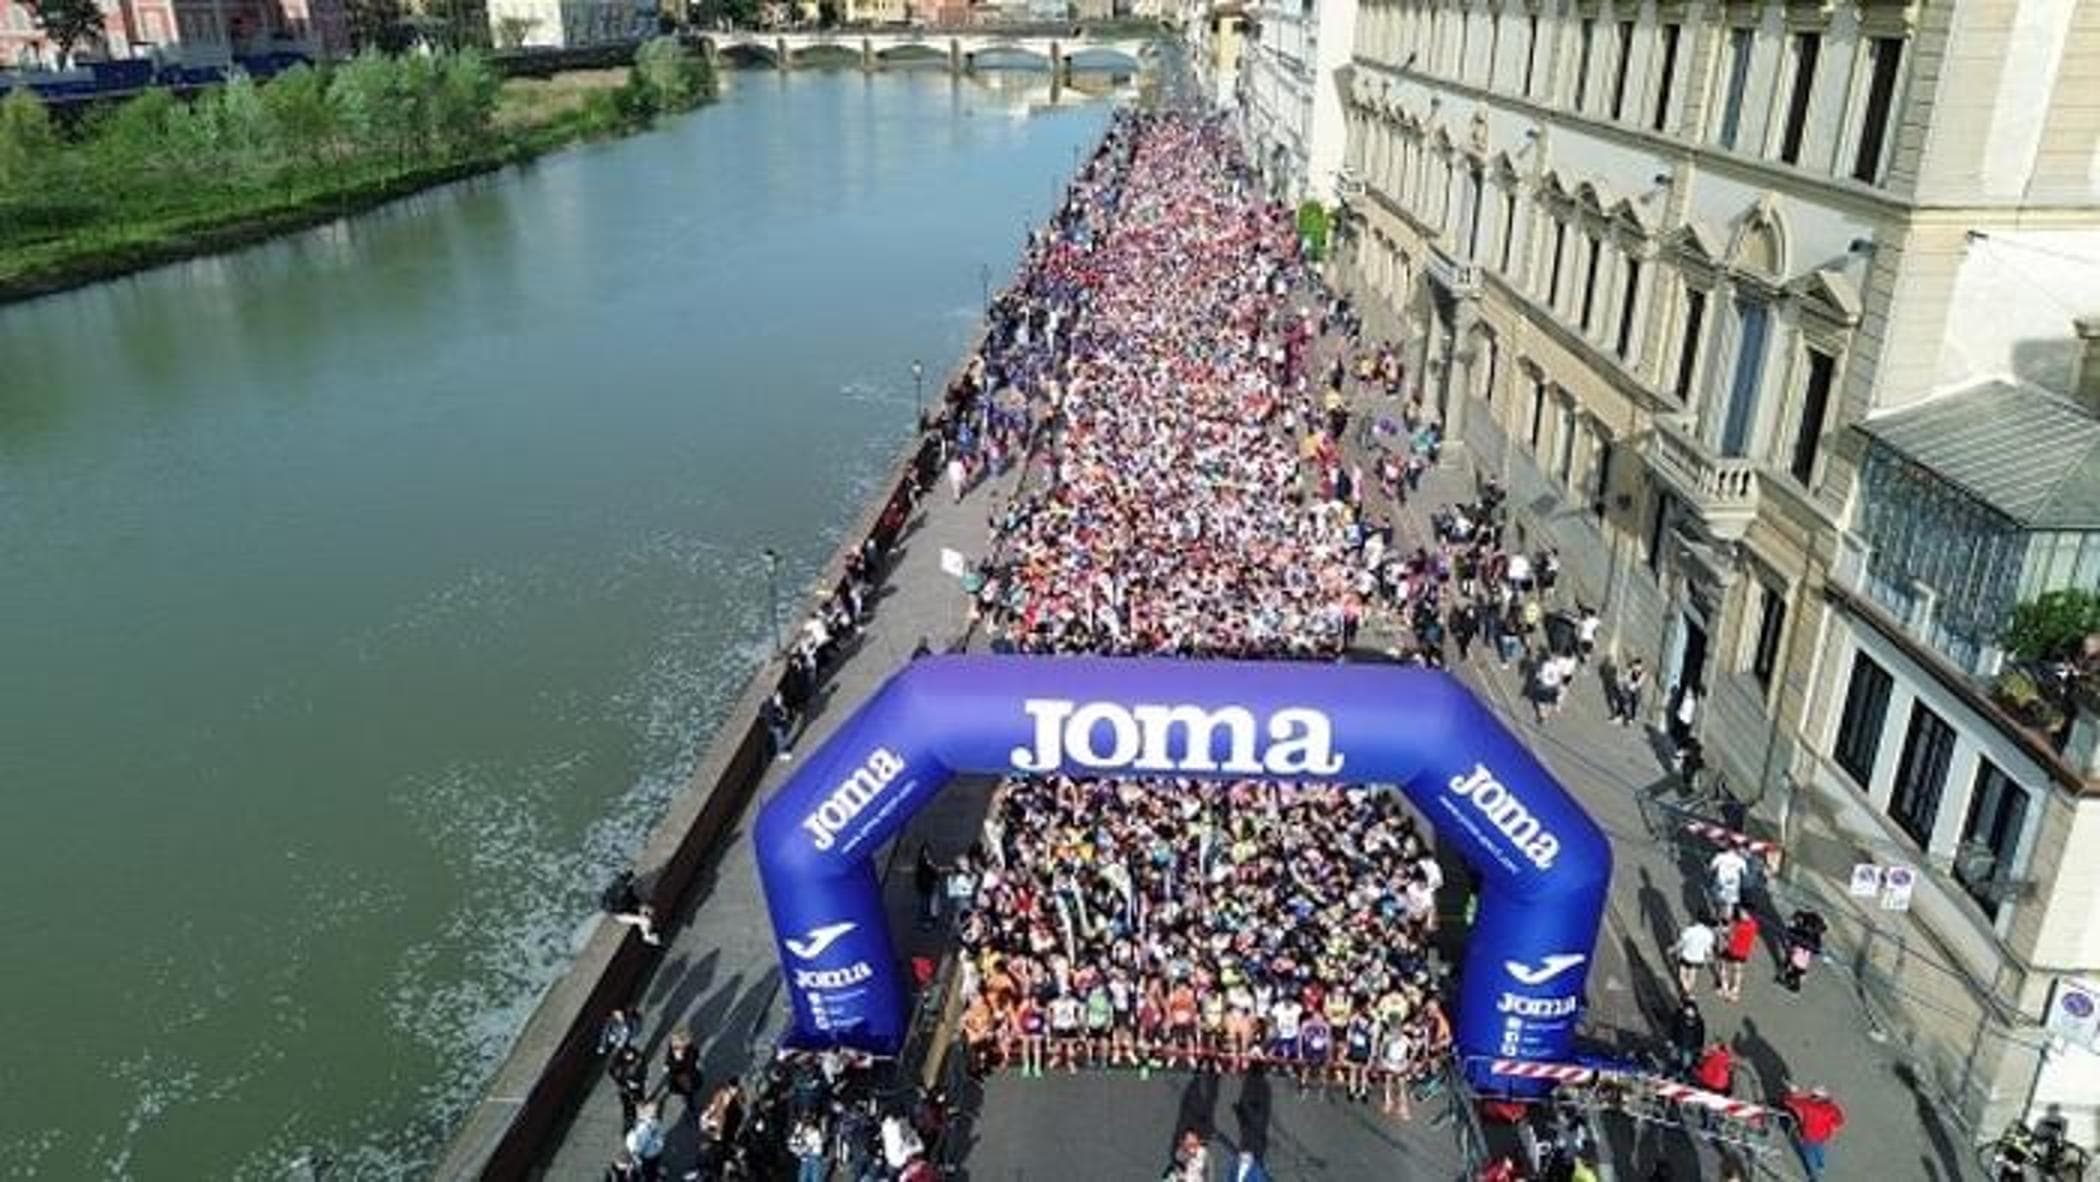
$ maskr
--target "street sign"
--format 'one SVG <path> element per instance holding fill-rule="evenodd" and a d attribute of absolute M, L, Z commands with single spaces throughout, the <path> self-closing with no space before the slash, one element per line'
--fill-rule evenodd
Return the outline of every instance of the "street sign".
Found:
<path fill-rule="evenodd" d="M 1882 891 L 1880 897 L 1881 910 L 1900 912 L 1909 910 L 1917 874 L 1913 868 L 1902 865 L 1891 865 L 1882 870 Z"/>
<path fill-rule="evenodd" d="M 1882 885 L 1882 868 L 1875 864 L 1854 864 L 1852 868 L 1849 890 L 1850 896 L 1858 898 L 1872 898 L 1880 893 Z"/>
<path fill-rule="evenodd" d="M 2056 981 L 2044 1025 L 2051 1032 L 2074 1044 L 2100 1052 L 2100 982 L 2078 978 L 2060 978 Z"/>

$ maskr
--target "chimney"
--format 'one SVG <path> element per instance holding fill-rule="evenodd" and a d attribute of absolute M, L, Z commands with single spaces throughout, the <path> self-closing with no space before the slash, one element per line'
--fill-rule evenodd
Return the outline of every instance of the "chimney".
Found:
<path fill-rule="evenodd" d="M 2100 418 L 2100 314 L 2089 314 L 2074 318 L 2073 327 L 2080 346 L 2073 362 L 2071 397 L 2088 413 Z"/>

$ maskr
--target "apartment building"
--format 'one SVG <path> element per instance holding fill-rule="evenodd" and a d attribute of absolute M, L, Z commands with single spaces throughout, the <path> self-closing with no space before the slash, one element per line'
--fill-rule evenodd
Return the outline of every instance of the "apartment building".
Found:
<path fill-rule="evenodd" d="M 1252 159 L 1275 197 L 1294 203 L 1307 199 L 1333 203 L 1344 154 L 1346 122 L 1338 72 L 1350 62 L 1351 42 L 1358 23 L 1358 0 L 1261 0 L 1248 11 L 1252 23 L 1239 74 L 1237 104 Z"/>
<path fill-rule="evenodd" d="M 1480 466 L 1504 479 L 1524 539 L 1557 547 L 1576 593 L 1603 610 L 1617 659 L 1643 658 L 1655 673 L 1657 718 L 1689 696 L 1711 763 L 1783 830 L 1791 855 L 1784 888 L 1831 913 L 1877 1008 L 1967 1119 L 1989 1125 L 2032 1101 L 2060 1100 L 2090 1121 L 2100 1059 L 2043 1025 L 2057 999 L 2100 975 L 2100 916 L 2091 866 L 2100 853 L 2100 795 L 2077 741 L 2046 742 L 1990 702 L 1996 646 L 2016 601 L 2054 586 L 2100 587 L 2082 542 L 2100 523 L 2079 490 L 2099 479 L 2093 399 L 2079 401 L 2084 314 L 2100 305 L 2100 10 L 2092 0 L 1361 0 L 1345 96 L 1344 268 L 1356 286 L 1399 310 L 1411 333 L 1411 376 Z M 1909 867 L 1921 877 L 1906 911 L 1848 895 L 1850 868 Z"/>
<path fill-rule="evenodd" d="M 1225 0 L 1219 3 L 1191 4 L 1173 18 L 1189 48 L 1192 71 L 1205 101 L 1228 109 L 1235 103 L 1239 88 L 1242 63 L 1246 56 L 1249 15 L 1241 0 Z"/>
<path fill-rule="evenodd" d="M 168 65 L 220 65 L 234 59 L 295 52 L 317 60 L 349 52 L 349 36 L 342 0 L 102 0 L 102 33 L 74 48 L 74 65 L 93 61 L 152 59 Z M 19 0 L 0 0 L 0 68 L 59 68 L 56 49 L 44 35 L 29 6 Z"/>

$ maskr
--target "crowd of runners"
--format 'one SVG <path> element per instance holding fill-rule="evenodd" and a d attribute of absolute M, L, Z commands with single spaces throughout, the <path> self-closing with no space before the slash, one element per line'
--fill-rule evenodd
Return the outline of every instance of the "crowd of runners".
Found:
<path fill-rule="evenodd" d="M 1256 197 L 1223 125 L 1180 117 L 1123 116 L 1069 201 L 1034 245 L 968 383 L 985 434 L 1015 434 L 1036 462 L 994 525 L 992 554 L 969 582 L 980 621 L 996 651 L 1335 658 L 1351 643 L 1380 578 L 1382 544 L 1361 516 L 1363 476 L 1341 460 L 1347 417 L 1318 396 L 1308 349 L 1319 328 L 1293 309 L 1304 278 L 1288 213 Z M 1428 943 L 1443 871 L 1395 796 L 1366 789 L 1254 783 L 1168 785 L 1055 777 L 1002 784 L 978 847 L 940 875 L 922 871 L 922 895 L 945 906 L 965 948 L 963 1032 L 977 1066 L 1039 1074 L 1047 1068 L 1191 1066 L 1238 1070 L 1258 1062 L 1405 1114 L 1408 1083 L 1450 1040 Z M 959 494 L 974 475 L 968 449 L 960 449 L 947 474 Z"/>

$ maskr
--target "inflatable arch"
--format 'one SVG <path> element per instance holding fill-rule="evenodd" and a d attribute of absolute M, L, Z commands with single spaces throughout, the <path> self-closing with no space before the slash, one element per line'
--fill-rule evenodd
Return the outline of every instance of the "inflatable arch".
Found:
<path fill-rule="evenodd" d="M 1481 897 L 1461 976 L 1454 1033 L 1459 1053 L 1469 1059 L 1565 1060 L 1570 1054 L 1610 878 L 1610 843 L 1582 809 L 1479 701 L 1447 674 L 1403 667 L 1143 659 L 946 656 L 923 658 L 898 672 L 803 765 L 760 813 L 755 836 L 759 870 L 793 1007 L 792 1045 L 842 1045 L 893 1054 L 907 1034 L 906 1007 L 871 855 L 955 775 L 1040 773 L 1341 781 L 1398 785 L 1434 828 L 1439 844 L 1460 854 L 1482 877 Z"/>

